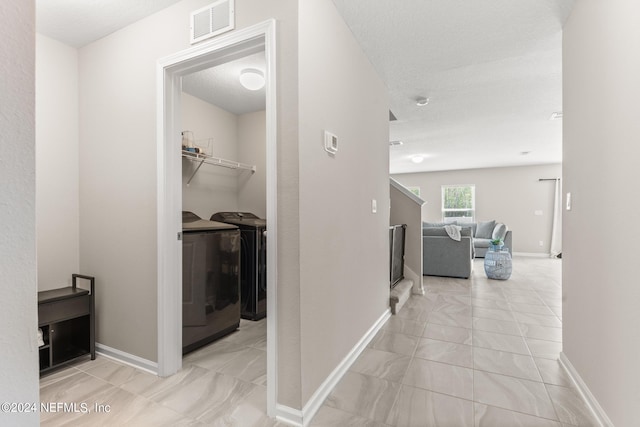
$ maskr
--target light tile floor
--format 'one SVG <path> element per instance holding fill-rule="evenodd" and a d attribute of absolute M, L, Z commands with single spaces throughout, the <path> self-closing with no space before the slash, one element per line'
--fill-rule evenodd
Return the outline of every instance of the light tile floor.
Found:
<path fill-rule="evenodd" d="M 468 280 L 448 278 L 425 277 L 426 296 L 413 296 L 398 315 L 391 318 L 338 384 L 312 421 L 311 426 L 513 427 L 518 426 L 543 427 L 598 426 L 556 359 L 561 349 L 561 262 L 557 260 L 515 257 L 512 277 L 507 281 L 488 280 L 484 273 L 482 260 L 475 260 L 473 276 Z M 76 425 L 183 426 L 283 426 L 266 416 L 266 321 L 242 322 L 240 331 L 186 356 L 181 373 L 163 379 L 102 357 L 69 367 L 41 379 L 41 402 L 87 402 L 92 410 L 94 403 L 111 405 L 111 413 L 55 413 L 42 415 L 42 426 Z"/>

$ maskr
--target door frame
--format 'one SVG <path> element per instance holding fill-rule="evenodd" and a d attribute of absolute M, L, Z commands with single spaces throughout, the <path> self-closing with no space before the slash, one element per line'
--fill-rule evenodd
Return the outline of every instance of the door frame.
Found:
<path fill-rule="evenodd" d="M 266 106 L 266 198 L 268 237 L 267 246 L 267 414 L 275 417 L 277 389 L 277 192 L 277 125 L 276 78 L 276 21 L 271 19 L 244 29 L 236 30 L 161 59 L 157 63 L 157 265 L 158 375 L 162 377 L 170 376 L 182 368 L 182 243 L 181 239 L 182 225 L 182 179 L 180 118 L 181 77 L 185 75 L 263 50 L 266 58 L 265 80 Z"/>

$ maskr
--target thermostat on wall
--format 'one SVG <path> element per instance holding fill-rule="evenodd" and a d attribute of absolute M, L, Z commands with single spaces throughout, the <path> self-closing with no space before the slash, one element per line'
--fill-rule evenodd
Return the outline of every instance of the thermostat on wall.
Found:
<path fill-rule="evenodd" d="M 324 135 L 324 147 L 327 152 L 331 154 L 335 154 L 338 150 L 338 140 L 337 136 L 325 130 Z"/>

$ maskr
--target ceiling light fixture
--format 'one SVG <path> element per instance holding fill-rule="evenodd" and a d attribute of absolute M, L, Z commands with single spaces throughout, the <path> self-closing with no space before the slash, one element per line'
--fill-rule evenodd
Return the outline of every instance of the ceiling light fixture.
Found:
<path fill-rule="evenodd" d="M 239 79 L 242 86 L 249 90 L 255 91 L 260 89 L 264 87 L 265 83 L 264 73 L 260 70 L 251 68 L 248 68 L 241 71 Z"/>
<path fill-rule="evenodd" d="M 419 106 L 425 106 L 429 103 L 430 99 L 426 97 L 420 97 L 416 98 L 416 105 Z"/>
<path fill-rule="evenodd" d="M 423 162 L 424 158 L 424 157 L 420 155 L 416 155 L 412 157 L 411 156 L 411 161 L 414 163 L 418 164 Z"/>

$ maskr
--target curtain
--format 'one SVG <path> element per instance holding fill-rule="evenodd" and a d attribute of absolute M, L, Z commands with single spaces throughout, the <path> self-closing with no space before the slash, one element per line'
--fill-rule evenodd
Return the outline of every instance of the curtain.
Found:
<path fill-rule="evenodd" d="M 552 221 L 552 231 L 550 249 L 550 257 L 558 257 L 562 252 L 562 191 L 560 178 L 555 179 L 555 185 L 554 208 Z"/>

